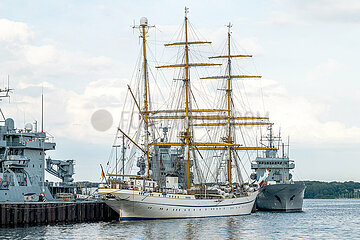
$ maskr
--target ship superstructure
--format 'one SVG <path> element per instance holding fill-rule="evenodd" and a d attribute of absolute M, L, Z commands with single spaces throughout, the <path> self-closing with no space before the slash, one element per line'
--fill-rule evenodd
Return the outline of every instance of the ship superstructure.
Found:
<path fill-rule="evenodd" d="M 177 178 L 178 188 L 184 189 L 187 187 L 183 184 L 187 181 L 185 180 L 186 173 L 184 163 L 184 147 L 180 146 L 162 145 L 164 146 L 154 146 L 150 160 L 150 165 L 149 169 L 151 170 L 151 179 L 156 181 L 160 188 L 165 188 L 167 183 L 166 179 L 170 176 Z M 140 157 L 137 163 L 141 170 L 136 174 L 140 175 L 145 175 L 145 163 L 144 158 Z M 168 143 L 167 133 L 169 129 L 166 127 L 162 128 L 163 136 L 159 139 L 159 143 Z M 190 173 L 190 182 L 193 183 L 193 175 L 194 174 Z M 190 161 L 190 167 L 192 167 L 194 161 Z"/>
<path fill-rule="evenodd" d="M 278 145 L 277 149 L 267 150 L 263 151 L 261 156 L 258 156 L 251 166 L 255 173 L 252 177 L 258 181 L 260 186 L 259 194 L 257 198 L 257 208 L 260 210 L 289 211 L 301 211 L 302 207 L 305 188 L 304 184 L 299 182 L 297 183 L 293 182 L 293 177 L 290 171 L 294 169 L 295 165 L 294 161 L 289 158 L 289 144 L 286 145 L 281 142 L 281 136 L 274 136 L 273 131 L 273 127 L 271 124 L 268 129 L 269 133 L 264 137 L 262 137 L 261 142 L 263 145 L 267 145 L 272 148 Z"/>
<path fill-rule="evenodd" d="M 175 92 L 179 95 L 171 95 L 166 108 L 159 108 L 152 105 L 151 99 L 148 69 L 146 41 L 147 34 L 150 27 L 146 18 L 140 19 L 140 25 L 134 27 L 139 29 L 142 40 L 142 79 L 134 89 L 140 89 L 139 93 L 135 92 L 128 86 L 134 108 L 138 112 L 140 121 L 138 130 L 132 134 L 119 127 L 117 137 L 125 136 L 129 145 L 133 146 L 125 160 L 124 152 L 122 158 L 123 164 L 122 175 L 118 171 L 117 162 L 121 159 L 116 158 L 116 170 L 108 168 L 106 182 L 99 191 L 106 203 L 120 214 L 120 219 L 139 219 L 223 216 L 250 214 L 253 207 L 257 192 L 243 184 L 240 167 L 238 151 L 272 150 L 268 147 L 244 146 L 239 140 L 237 126 L 266 126 L 270 124 L 267 117 L 257 117 L 239 116 L 235 111 L 233 96 L 232 79 L 260 78 L 260 76 L 233 74 L 231 62 L 233 58 L 248 58 L 252 55 L 239 55 L 231 53 L 231 24 L 228 25 L 228 41 L 226 54 L 212 57 L 209 59 L 226 60 L 226 72 L 219 76 L 201 77 L 200 82 L 209 79 L 222 79 L 224 84 L 222 101 L 213 103 L 211 108 L 201 108 L 197 102 L 192 89 L 193 77 L 190 73 L 190 69 L 201 67 L 221 66 L 221 63 L 194 62 L 189 49 L 200 45 L 212 43 L 207 41 L 190 40 L 189 33 L 188 9 L 185 7 L 185 20 L 183 25 L 182 40 L 164 45 L 171 47 L 179 47 L 182 54 L 180 63 L 158 66 L 157 69 L 170 68 L 179 69 L 177 81 L 179 89 Z M 131 171 L 131 159 L 136 159 L 136 164 L 140 170 L 135 173 Z M 208 132 L 207 137 L 198 137 L 204 131 Z M 136 158 L 136 152 L 141 152 Z M 124 173 L 124 168 L 130 171 Z M 211 163 L 216 159 L 216 164 Z"/>
<path fill-rule="evenodd" d="M 44 132 L 33 131 L 31 124 L 27 124 L 25 129 L 15 129 L 14 119 L 8 118 L 4 121 L 4 126 L 0 126 L 0 180 L 0 199 L 3 201 L 24 201 L 24 195 L 26 194 L 33 193 L 39 195 L 43 192 L 48 198 L 53 199 L 47 187 L 44 186 L 44 167 L 44 155 L 45 151 L 51 150 L 55 149 L 55 143 L 48 141 Z"/>
<path fill-rule="evenodd" d="M 37 122 L 25 124 L 24 128 L 16 128 L 15 121 L 11 118 L 6 118 L 0 107 L 0 111 L 2 118 L 0 128 L 0 202 L 17 202 L 32 201 L 53 200 L 57 198 L 57 194 L 74 194 L 78 186 L 73 182 L 74 166 L 74 160 L 54 160 L 46 156 L 46 151 L 55 150 L 56 144 L 53 140 L 53 138 L 48 136 L 44 129 L 42 123 L 39 130 Z M 56 183 L 45 181 L 45 170 L 62 180 L 62 182 Z M 8 87 L 0 90 L 0 100 L 11 97 L 8 94 L 13 90 Z"/>

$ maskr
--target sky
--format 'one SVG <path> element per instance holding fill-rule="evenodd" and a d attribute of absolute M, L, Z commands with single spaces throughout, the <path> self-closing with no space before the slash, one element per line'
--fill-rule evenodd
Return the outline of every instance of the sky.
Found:
<path fill-rule="evenodd" d="M 106 163 L 110 153 L 126 91 L 126 86 L 132 77 L 140 48 L 139 34 L 130 27 L 145 15 L 156 28 L 149 37 L 149 42 L 168 41 L 183 22 L 185 5 L 190 8 L 189 19 L 201 35 L 214 43 L 216 52 L 216 43 L 225 41 L 226 24 L 231 21 L 233 34 L 241 48 L 254 55 L 255 71 L 263 76 L 262 82 L 265 107 L 271 119 L 285 136 L 289 135 L 291 140 L 291 157 L 296 163 L 295 180 L 347 181 L 360 181 L 360 88 L 358 60 L 360 49 L 360 2 L 356 0 L 341 1 L 337 0 L 267 0 L 241 1 L 235 0 L 213 1 L 152 1 L 90 1 L 42 1 L 38 0 L 28 1 L 1 0 L 0 8 L 0 87 L 4 88 L 9 74 L 10 85 L 14 90 L 9 101 L 3 100 L 1 107 L 6 117 L 14 117 L 17 128 L 22 128 L 26 122 L 41 121 L 41 92 L 44 91 L 45 130 L 55 138 L 57 150 L 47 154 L 54 159 L 76 159 L 75 181 L 85 180 L 98 181 L 100 177 L 100 163 Z M 97 131 L 91 124 L 91 114 L 102 109 L 109 111 L 113 117 L 113 124 L 108 131 Z M 151 44 L 156 58 L 164 52 L 160 44 Z"/>

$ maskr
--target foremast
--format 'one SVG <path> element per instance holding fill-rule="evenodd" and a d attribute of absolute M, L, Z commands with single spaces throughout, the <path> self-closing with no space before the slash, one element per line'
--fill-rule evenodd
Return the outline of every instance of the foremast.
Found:
<path fill-rule="evenodd" d="M 141 21 L 140 25 L 142 32 L 142 36 L 143 42 L 142 40 L 143 47 L 142 45 L 143 51 L 143 57 L 144 61 L 143 65 L 144 75 L 144 116 L 145 144 L 144 142 L 145 148 L 146 153 L 145 151 L 146 176 L 149 177 L 150 156 L 149 155 L 149 131 L 148 110 L 149 112 L 148 105 L 148 75 L 147 66 L 146 45 L 146 30 L 148 29 L 147 22 L 147 18 L 146 21 Z"/>
<path fill-rule="evenodd" d="M 140 20 L 140 26 L 133 26 L 133 28 L 138 28 L 140 32 L 140 38 L 142 38 L 142 46 L 143 68 L 143 90 L 144 88 L 143 97 L 143 108 L 141 109 L 139 104 L 138 104 L 134 95 L 129 85 L 128 87 L 130 92 L 134 100 L 143 119 L 144 123 L 144 149 L 139 146 L 129 137 L 120 129 L 119 130 L 141 150 L 143 151 L 145 159 L 145 178 L 149 179 L 150 175 L 150 149 L 149 138 L 150 134 L 149 129 L 150 124 L 149 121 L 150 104 L 149 91 L 149 87 L 148 66 L 147 62 L 146 39 L 146 35 L 149 29 L 154 26 L 149 26 L 147 18 L 143 17 Z"/>

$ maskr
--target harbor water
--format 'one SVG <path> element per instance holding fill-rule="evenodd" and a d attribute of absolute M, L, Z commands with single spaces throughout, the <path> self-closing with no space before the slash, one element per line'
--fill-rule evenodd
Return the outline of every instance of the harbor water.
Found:
<path fill-rule="evenodd" d="M 4 228 L 0 229 L 0 239 L 303 239 L 358 239 L 360 236 L 360 199 L 338 199 L 334 200 L 304 199 L 304 211 L 295 213 L 271 212 L 259 212 L 247 216 L 214 218 L 192 219 L 166 220 L 139 221 L 121 222 L 106 222 L 52 225 L 44 226 L 35 226 L 12 228 Z"/>

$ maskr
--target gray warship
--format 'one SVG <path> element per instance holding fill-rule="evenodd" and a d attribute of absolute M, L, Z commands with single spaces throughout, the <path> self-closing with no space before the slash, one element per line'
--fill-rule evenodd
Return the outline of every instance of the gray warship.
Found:
<path fill-rule="evenodd" d="M 46 156 L 46 152 L 50 150 L 55 150 L 56 144 L 51 136 L 46 133 L 43 128 L 43 119 L 41 125 L 41 129 L 38 130 L 38 126 L 37 122 L 25 124 L 24 128 L 15 128 L 15 121 L 11 118 L 6 118 L 0 107 L 0 198 L 0 202 L 31 202 L 61 199 L 61 196 L 67 195 L 73 197 L 74 193 L 79 192 L 79 186 L 73 182 L 74 166 L 74 160 L 54 160 Z M 60 182 L 49 182 L 45 180 L 45 171 L 57 177 L 63 181 Z M 10 98 L 9 93 L 13 90 L 8 87 L 0 90 L 0 101 L 5 98 Z"/>
<path fill-rule="evenodd" d="M 255 172 L 252 176 L 253 180 L 256 180 L 260 187 L 256 202 L 257 209 L 261 211 L 284 211 L 288 212 L 295 211 L 302 211 L 303 200 L 304 196 L 305 186 L 302 182 L 294 182 L 290 170 L 294 169 L 295 165 L 294 161 L 289 159 L 289 144 L 286 145 L 281 142 L 281 136 L 274 136 L 273 133 L 272 124 L 269 127 L 269 134 L 264 137 L 262 137 L 260 141 L 262 145 L 267 145 L 273 149 L 275 148 L 279 150 L 266 150 L 262 152 L 261 156 L 258 156 L 254 162 L 252 162 L 251 167 Z"/>
<path fill-rule="evenodd" d="M 162 145 L 154 147 L 154 152 L 153 156 L 150 160 L 150 169 L 152 173 L 152 178 L 156 180 L 160 188 L 164 188 L 169 187 L 170 180 L 175 178 L 177 183 L 176 187 L 183 189 L 185 188 L 184 182 L 187 180 L 185 179 L 186 173 L 185 168 L 183 163 L 184 159 L 183 155 L 184 149 L 181 145 L 181 147 Z M 146 170 L 145 161 L 144 157 L 140 157 L 137 162 L 137 166 L 141 169 L 136 173 L 139 175 L 144 175 Z M 168 138 L 167 133 L 169 129 L 166 127 L 162 127 L 163 136 L 159 139 L 161 143 L 168 143 Z M 193 183 L 194 177 L 193 173 L 190 173 L 190 182 Z M 190 166 L 193 167 L 193 161 L 190 161 Z"/>

